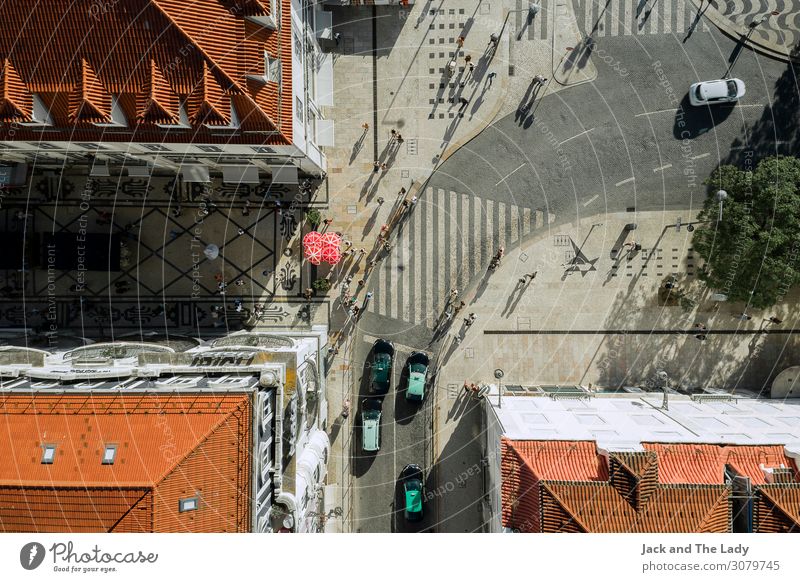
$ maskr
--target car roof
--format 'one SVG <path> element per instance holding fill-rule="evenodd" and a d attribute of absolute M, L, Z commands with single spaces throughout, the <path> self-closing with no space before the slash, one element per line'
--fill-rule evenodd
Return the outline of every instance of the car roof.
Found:
<path fill-rule="evenodd" d="M 424 375 L 420 373 L 416 372 L 412 372 L 409 376 L 408 391 L 413 394 L 422 394 L 424 389 L 425 379 Z"/>
<path fill-rule="evenodd" d="M 701 83 L 701 92 L 705 99 L 715 99 L 729 96 L 728 95 L 728 80 L 716 80 L 712 81 L 706 81 Z"/>
<path fill-rule="evenodd" d="M 407 509 L 414 512 L 418 512 L 422 510 L 422 504 L 421 483 L 418 484 L 420 488 L 406 489 L 406 503 Z"/>

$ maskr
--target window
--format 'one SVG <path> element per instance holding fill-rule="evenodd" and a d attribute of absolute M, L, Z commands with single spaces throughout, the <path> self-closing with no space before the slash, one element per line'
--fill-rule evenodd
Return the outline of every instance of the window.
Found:
<path fill-rule="evenodd" d="M 281 76 L 282 70 L 281 63 L 280 59 L 272 59 L 269 63 L 266 75 L 269 81 L 275 82 L 281 84 Z"/>
<path fill-rule="evenodd" d="M 41 462 L 41 464 L 53 464 L 55 456 L 56 445 L 43 445 L 43 452 Z"/>
<path fill-rule="evenodd" d="M 199 501 L 198 497 L 193 497 L 189 498 L 179 499 L 179 511 L 184 512 L 197 510 L 199 507 Z"/>
<path fill-rule="evenodd" d="M 102 462 L 103 465 L 113 465 L 115 460 L 117 449 L 117 445 L 106 445 L 104 451 Z"/>
<path fill-rule="evenodd" d="M 296 116 L 298 120 L 302 123 L 304 118 L 303 113 L 303 103 L 300 99 L 300 98 L 296 96 Z"/>

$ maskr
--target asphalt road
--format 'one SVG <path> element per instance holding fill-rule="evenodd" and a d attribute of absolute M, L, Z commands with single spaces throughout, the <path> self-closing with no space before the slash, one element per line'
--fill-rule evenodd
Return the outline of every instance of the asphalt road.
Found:
<path fill-rule="evenodd" d="M 422 467 L 425 474 L 427 488 L 431 488 L 430 469 L 432 450 L 430 441 L 433 397 L 430 384 L 426 388 L 426 397 L 422 404 L 409 403 L 405 398 L 404 390 L 407 383 L 406 360 L 411 353 L 417 349 L 394 342 L 396 352 L 394 358 L 389 392 L 382 397 L 381 446 L 377 453 L 366 453 L 361 450 L 361 400 L 373 395 L 370 391 L 370 369 L 372 358 L 372 344 L 376 336 L 364 333 L 356 349 L 354 365 L 361 371 L 358 377 L 357 418 L 353 425 L 356 433 L 352 441 L 354 445 L 352 466 L 356 482 L 354 503 L 356 519 L 354 529 L 358 532 L 417 532 L 426 530 L 433 523 L 434 507 L 430 504 L 425 505 L 425 518 L 420 523 L 408 523 L 403 516 L 403 498 L 398 478 L 405 465 L 413 463 Z M 362 319 L 361 325 L 366 325 L 366 321 Z"/>
<path fill-rule="evenodd" d="M 700 209 L 706 195 L 703 180 L 718 164 L 741 157 L 755 140 L 761 153 L 766 139 L 774 153 L 787 153 L 797 141 L 798 128 L 772 121 L 770 107 L 776 92 L 776 83 L 788 66 L 745 50 L 741 52 L 731 75 L 745 80 L 747 92 L 738 104 L 696 108 L 688 104 L 688 88 L 693 82 L 722 78 L 737 47 L 734 41 L 715 31 L 693 33 L 686 41 L 669 35 L 598 37 L 590 53 L 599 75 L 595 80 L 537 99 L 525 114 L 513 113 L 491 126 L 444 162 L 431 178 L 431 186 L 490 197 L 502 202 L 538 207 L 554 215 L 557 224 L 600 213 L 630 210 Z M 758 123 L 758 136 L 749 132 Z"/>

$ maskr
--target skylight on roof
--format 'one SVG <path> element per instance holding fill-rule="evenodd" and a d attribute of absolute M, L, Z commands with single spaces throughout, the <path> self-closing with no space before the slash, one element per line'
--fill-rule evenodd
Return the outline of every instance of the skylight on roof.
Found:
<path fill-rule="evenodd" d="M 43 452 L 41 460 L 41 464 L 53 464 L 55 456 L 56 446 L 54 445 L 43 445 Z"/>
<path fill-rule="evenodd" d="M 115 459 L 117 450 L 117 445 L 106 445 L 103 456 L 102 463 L 104 465 L 110 465 L 114 464 Z"/>

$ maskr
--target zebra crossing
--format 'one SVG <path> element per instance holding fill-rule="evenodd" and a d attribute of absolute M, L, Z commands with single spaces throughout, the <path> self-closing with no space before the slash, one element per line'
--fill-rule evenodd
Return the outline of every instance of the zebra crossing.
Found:
<path fill-rule="evenodd" d="M 411 215 L 401 226 L 392 238 L 392 250 L 378 265 L 371 279 L 370 287 L 375 296 L 368 306 L 368 311 L 416 325 L 433 326 L 444 308 L 451 288 L 466 289 L 474 278 L 484 274 L 489 261 L 499 246 L 509 247 L 518 243 L 524 237 L 554 221 L 556 216 L 544 211 L 471 195 L 429 187 L 421 196 Z"/>
<path fill-rule="evenodd" d="M 698 17 L 697 9 L 687 0 L 572 0 L 575 15 L 579 27 L 585 35 L 593 37 L 686 34 L 694 27 L 694 32 L 707 32 L 711 29 L 704 18 Z M 550 38 L 554 24 L 558 27 L 558 22 L 553 23 L 553 15 L 549 12 L 556 4 L 558 0 L 544 0 L 540 3 L 542 7 L 541 13 L 528 24 L 527 19 L 527 0 L 517 0 L 516 29 L 530 40 L 546 40 Z"/>

